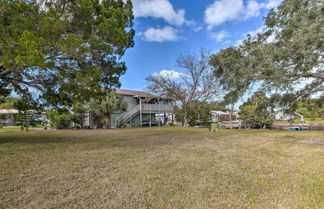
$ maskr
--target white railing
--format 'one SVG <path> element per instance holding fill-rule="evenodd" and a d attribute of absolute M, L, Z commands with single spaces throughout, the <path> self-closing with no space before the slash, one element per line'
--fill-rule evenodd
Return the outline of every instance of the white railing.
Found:
<path fill-rule="evenodd" d="M 129 120 L 136 114 L 140 111 L 140 105 L 137 105 L 135 106 L 128 111 L 124 113 L 120 116 L 115 119 L 115 125 L 118 126 L 120 124 L 127 123 L 128 121 Z"/>
<path fill-rule="evenodd" d="M 151 111 L 155 112 L 162 111 L 160 112 L 167 111 L 172 111 L 172 105 L 164 104 L 142 104 L 142 110 L 145 111 Z"/>

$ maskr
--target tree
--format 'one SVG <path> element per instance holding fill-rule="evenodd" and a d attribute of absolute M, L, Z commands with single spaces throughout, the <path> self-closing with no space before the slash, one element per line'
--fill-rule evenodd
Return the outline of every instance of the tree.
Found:
<path fill-rule="evenodd" d="M 52 126 L 57 129 L 66 129 L 71 128 L 71 124 L 74 120 L 75 122 L 75 115 L 66 108 L 57 108 L 55 109 L 46 111 L 47 115 L 47 116 L 50 121 L 51 125 Z"/>
<path fill-rule="evenodd" d="M 230 125 L 232 129 L 232 117 L 234 110 L 235 105 L 238 101 L 244 94 L 250 86 L 251 82 L 250 78 L 250 72 L 248 67 L 247 69 L 243 63 L 247 63 L 246 57 L 245 57 L 241 48 L 230 47 L 226 49 L 222 50 L 217 54 L 212 56 L 209 62 L 213 67 L 214 71 L 214 75 L 219 79 L 221 88 L 226 92 L 225 97 L 224 95 L 223 102 L 227 105 L 229 105 L 230 113 Z"/>
<path fill-rule="evenodd" d="M 18 100 L 19 100 L 19 98 L 9 97 L 3 97 L 1 98 L 0 99 L 1 102 L 2 99 L 3 102 L 2 103 L 0 102 L 0 108 L 1 109 L 13 109 L 14 107 L 15 102 Z"/>
<path fill-rule="evenodd" d="M 288 98 L 283 95 L 282 99 L 290 98 L 292 102 L 301 98 L 324 92 L 324 74 L 323 63 L 324 59 L 323 48 L 323 26 L 324 22 L 323 15 L 323 6 L 320 0 L 286 0 L 276 9 L 271 11 L 265 19 L 265 27 L 263 31 L 254 37 L 250 36 L 239 46 L 226 49 L 220 51 L 212 57 L 211 62 L 215 70 L 215 74 L 225 78 L 223 84 L 232 87 L 232 91 L 246 92 L 250 89 L 258 89 L 272 93 L 280 92 L 280 94 L 295 95 Z M 242 85 L 232 85 L 233 79 L 239 79 Z"/>
<path fill-rule="evenodd" d="M 260 91 L 254 94 L 247 102 L 243 103 L 240 107 L 240 117 L 244 124 L 254 128 L 264 128 L 265 126 L 273 123 L 273 118 L 271 117 L 271 113 L 269 110 L 270 103 L 270 99 L 266 97 L 265 93 Z"/>
<path fill-rule="evenodd" d="M 109 92 L 111 93 L 107 93 L 104 97 L 100 98 L 96 98 L 96 99 L 90 102 L 90 108 L 92 112 L 91 112 L 94 118 L 94 122 L 97 123 L 103 121 L 105 122 L 106 129 L 111 127 L 111 116 L 113 112 L 118 111 L 125 111 L 127 108 L 127 103 L 123 101 L 123 98 L 115 93 L 113 92 Z"/>
<path fill-rule="evenodd" d="M 324 106 L 320 99 L 304 99 L 298 101 L 297 104 L 296 112 L 300 114 L 304 115 L 304 117 L 313 119 L 314 120 L 319 117 L 323 117 L 324 115 Z"/>
<path fill-rule="evenodd" d="M 148 82 L 147 89 L 154 94 L 159 96 L 164 97 L 172 98 L 178 101 L 180 105 L 183 112 L 183 120 L 184 126 L 188 126 L 188 115 L 190 111 L 197 107 L 200 103 L 211 100 L 216 96 L 219 91 L 217 79 L 214 75 L 208 63 L 210 57 L 210 53 L 206 50 L 202 49 L 198 55 L 192 54 L 184 55 L 180 55 L 176 61 L 179 68 L 183 69 L 185 71 L 181 74 L 180 78 L 174 79 L 171 74 L 167 75 L 154 74 L 146 78 Z"/>
<path fill-rule="evenodd" d="M 203 102 L 199 102 L 198 100 L 199 105 L 197 105 L 197 107 L 191 110 L 190 114 L 188 116 L 188 124 L 191 126 L 199 125 L 206 126 L 210 125 L 211 115 L 212 117 L 211 112 L 213 110 L 218 110 L 217 106 L 215 103 Z"/>
<path fill-rule="evenodd" d="M 121 59 L 127 48 L 133 47 L 134 43 L 133 17 L 131 1 L 115 0 L 23 0 L 14 1 L 0 0 L 0 94 L 7 96 L 11 90 L 21 95 L 32 95 L 47 104 L 57 107 L 61 105 L 72 105 L 75 100 L 86 101 L 95 93 L 101 91 L 102 88 L 108 89 L 120 86 L 119 77 L 126 71 L 126 65 Z"/>
<path fill-rule="evenodd" d="M 14 103 L 13 105 L 15 109 L 17 109 L 19 113 L 18 114 L 15 119 L 15 121 L 19 123 L 21 127 L 21 131 L 22 130 L 28 131 L 29 126 L 31 126 L 32 115 L 30 111 L 34 110 L 37 108 L 37 104 L 34 103 L 34 101 L 27 97 L 22 97 L 24 98 L 17 99 Z"/>
<path fill-rule="evenodd" d="M 267 68 L 260 68 L 259 72 L 262 79 L 267 85 L 287 89 L 295 93 L 299 96 L 307 96 L 319 92 L 324 92 L 324 71 L 323 67 L 324 61 L 324 51 L 323 53 L 324 44 L 323 35 L 324 31 L 323 4 L 322 0 L 286 0 L 275 10 L 271 11 L 265 19 L 266 29 L 263 33 L 259 34 L 255 40 L 264 52 L 259 54 L 263 57 L 263 62 L 267 64 Z M 304 85 L 299 90 L 297 85 Z M 268 39 L 274 39 L 272 42 Z M 304 81 L 309 81 L 308 83 Z"/>
<path fill-rule="evenodd" d="M 81 126 L 81 128 L 84 128 L 84 123 L 90 110 L 88 105 L 84 103 L 80 102 L 75 102 L 72 107 L 72 111 L 74 115 L 74 122 L 75 122 Z"/>

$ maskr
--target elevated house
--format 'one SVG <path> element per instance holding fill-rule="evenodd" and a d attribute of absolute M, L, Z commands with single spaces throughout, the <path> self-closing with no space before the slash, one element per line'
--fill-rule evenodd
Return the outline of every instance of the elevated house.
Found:
<path fill-rule="evenodd" d="M 111 127 L 119 127 L 124 126 L 133 127 L 150 126 L 154 126 L 165 125 L 167 121 L 168 115 L 171 115 L 173 111 L 173 100 L 168 98 L 163 98 L 155 96 L 147 92 L 141 91 L 129 90 L 121 89 L 117 89 L 115 93 L 122 96 L 124 101 L 127 103 L 127 110 L 123 112 L 123 111 L 114 112 L 111 117 Z"/>

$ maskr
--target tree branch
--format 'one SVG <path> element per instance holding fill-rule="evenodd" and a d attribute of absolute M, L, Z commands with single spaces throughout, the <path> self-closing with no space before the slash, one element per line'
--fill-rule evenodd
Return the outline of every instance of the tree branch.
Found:
<path fill-rule="evenodd" d="M 10 73 L 10 71 L 9 70 L 5 70 L 5 71 L 0 72 L 0 78 Z"/>
<path fill-rule="evenodd" d="M 302 77 L 307 78 L 318 78 L 324 80 L 324 75 L 319 73 L 305 73 L 307 74 L 303 74 Z"/>

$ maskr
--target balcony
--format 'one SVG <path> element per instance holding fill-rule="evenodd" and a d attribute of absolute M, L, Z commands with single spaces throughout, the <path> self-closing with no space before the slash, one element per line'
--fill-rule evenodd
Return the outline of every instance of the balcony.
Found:
<path fill-rule="evenodd" d="M 173 109 L 173 105 L 171 104 L 142 104 L 142 113 L 171 113 Z"/>

